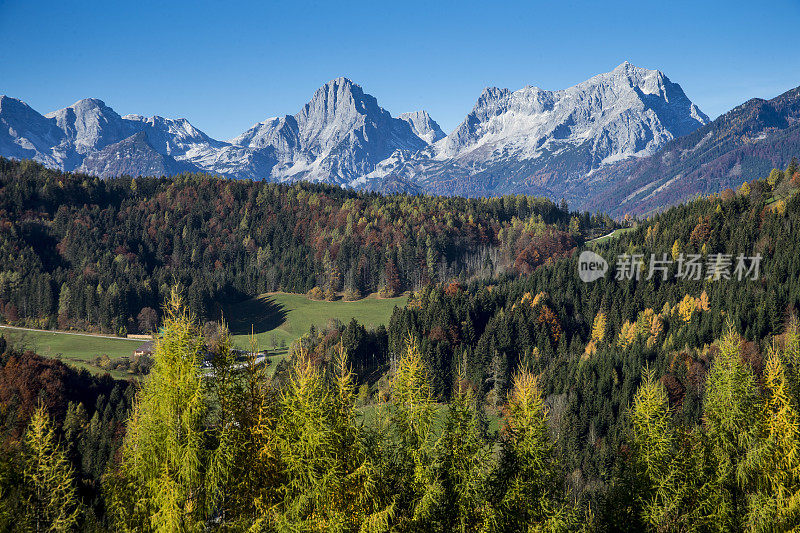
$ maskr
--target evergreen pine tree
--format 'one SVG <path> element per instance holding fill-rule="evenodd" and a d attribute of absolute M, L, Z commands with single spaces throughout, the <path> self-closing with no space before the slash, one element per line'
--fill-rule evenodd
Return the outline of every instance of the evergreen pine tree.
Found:
<path fill-rule="evenodd" d="M 201 370 L 204 345 L 199 327 L 183 303 L 177 289 L 173 289 L 165 310 L 165 320 L 154 351 L 154 365 L 143 387 L 136 397 L 123 446 L 119 476 L 113 480 L 112 510 L 122 528 L 168 531 L 195 530 L 215 516 L 221 486 L 226 480 L 231 455 L 230 440 L 225 431 L 214 436 L 207 427 L 208 397 Z"/>
<path fill-rule="evenodd" d="M 25 503 L 25 522 L 27 527 L 36 532 L 47 531 L 59 532 L 73 530 L 79 518 L 79 505 L 74 478 L 74 471 L 67 457 L 66 453 L 58 443 L 48 414 L 41 403 L 34 412 L 24 438 L 23 461 L 24 465 L 23 476 L 27 497 Z"/>

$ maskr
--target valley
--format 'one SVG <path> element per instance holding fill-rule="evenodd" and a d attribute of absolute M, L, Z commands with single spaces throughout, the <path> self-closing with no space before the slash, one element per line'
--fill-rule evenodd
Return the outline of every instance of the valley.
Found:
<path fill-rule="evenodd" d="M 0 1 L 0 507 L 0 532 L 191 533 L 784 533 L 800 531 L 800 106 L 797 2 L 463 2 L 255 2 L 61 3 Z"/>
<path fill-rule="evenodd" d="M 800 296 L 794 236 L 800 229 L 800 168 L 795 160 L 733 190 L 701 196 L 643 219 L 627 218 L 624 223 L 527 195 L 474 199 L 439 196 L 381 195 L 306 183 L 276 184 L 189 174 L 171 178 L 93 178 L 52 170 L 32 162 L 0 159 L 0 380 L 0 421 L 12 452 L 0 458 L 0 473 L 29 460 L 14 439 L 56 419 L 65 443 L 78 455 L 80 470 L 60 469 L 67 480 L 80 479 L 96 505 L 81 516 L 140 525 L 149 511 L 126 507 L 128 489 L 157 506 L 140 484 L 117 486 L 119 480 L 151 479 L 152 470 L 137 472 L 136 465 L 159 460 L 172 435 L 195 431 L 206 440 L 181 439 L 175 446 L 209 466 L 226 457 L 229 479 L 253 479 L 223 495 L 203 494 L 244 523 L 265 518 L 251 503 L 269 495 L 280 520 L 304 525 L 317 520 L 294 508 L 310 494 L 329 504 L 314 507 L 329 520 L 350 516 L 352 530 L 401 504 L 402 511 L 391 519 L 399 530 L 452 530 L 461 519 L 473 530 L 512 531 L 521 522 L 563 521 L 557 530 L 578 530 L 591 508 L 594 529 L 614 529 L 623 515 L 631 532 L 664 525 L 664 513 L 679 513 L 681 520 L 744 524 L 764 518 L 762 502 L 785 507 L 768 480 L 784 474 L 770 428 L 782 427 L 779 438 L 792 453 L 800 444 L 788 421 L 795 418 Z M 629 258 L 632 276 L 608 275 L 587 282 L 578 275 L 578 257 L 588 248 L 618 269 Z M 318 468 L 370 495 L 356 507 L 336 497 L 344 489 L 314 481 Z M 126 356 L 142 342 L 108 337 L 157 329 L 161 340 L 150 357 Z M 225 340 L 225 321 L 235 348 L 248 348 L 251 331 L 269 364 L 249 366 Z M 758 482 L 739 483 L 725 465 L 733 458 L 763 454 L 746 472 Z M 733 258 L 758 257 L 760 269 L 735 276 Z M 680 507 L 636 498 L 664 489 Z M 655 453 L 672 483 L 646 468 Z M 452 499 L 467 485 L 474 488 L 463 506 Z M 686 276 L 689 259 L 700 265 L 703 275 Z M 787 479 L 780 490 L 800 492 L 800 483 Z M 211 484 L 215 470 L 202 468 L 197 476 Z M 731 444 L 726 427 L 749 438 Z M 23 481 L 0 477 L 6 487 L 26 487 Z M 519 497 L 506 478 L 527 487 Z M 726 514 L 733 499 L 750 502 Z M 655 262 L 658 257 L 663 275 L 648 275 Z M 104 332 L 104 336 L 79 334 L 80 330 Z M 274 496 L 273 483 L 288 493 Z M 73 334 L 44 330 L 72 328 Z"/>

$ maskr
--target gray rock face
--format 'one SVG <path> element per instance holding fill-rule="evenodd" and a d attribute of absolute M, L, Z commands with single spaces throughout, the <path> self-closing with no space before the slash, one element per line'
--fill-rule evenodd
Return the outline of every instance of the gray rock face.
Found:
<path fill-rule="evenodd" d="M 671 141 L 653 155 L 634 159 L 599 169 L 582 185 L 583 200 L 575 205 L 582 209 L 606 212 L 617 217 L 630 213 L 642 216 L 653 214 L 675 204 L 687 201 L 699 194 L 706 195 L 719 192 L 727 188 L 738 188 L 743 182 L 768 175 L 772 168 L 785 168 L 800 151 L 800 86 L 769 100 L 752 99 L 726 113 L 690 134 Z"/>
<path fill-rule="evenodd" d="M 269 178 L 282 181 L 300 179 L 345 184 L 374 170 L 376 164 L 389 156 L 396 150 L 419 150 L 427 146 L 428 142 L 414 130 L 410 121 L 394 118 L 378 104 L 375 98 L 363 92 L 362 88 L 346 78 L 338 78 L 322 86 L 297 115 L 269 119 L 256 125 L 238 137 L 231 140 L 231 144 L 255 149 L 272 148 L 278 161 Z"/>
<path fill-rule="evenodd" d="M 533 86 L 517 90 L 486 88 L 465 120 L 448 136 L 424 110 L 393 117 L 376 100 L 347 78 L 337 78 L 320 87 L 298 113 L 264 120 L 228 142 L 212 139 L 183 119 L 131 115 L 121 116 L 98 99 L 87 99 L 43 116 L 17 99 L 0 97 L 0 156 L 33 159 L 62 170 L 79 170 L 105 176 L 125 174 L 166 174 L 198 169 L 231 177 L 290 181 L 302 179 L 381 190 L 418 190 L 449 194 L 482 195 L 523 192 L 571 200 L 595 171 L 616 162 L 652 154 L 670 140 L 692 132 L 709 120 L 680 89 L 660 72 L 625 64 L 566 90 L 548 91 Z"/>
<path fill-rule="evenodd" d="M 134 134 L 136 130 L 135 126 L 121 117 L 101 100 L 92 98 L 87 98 L 79 101 L 71 106 L 46 114 L 45 117 L 54 121 L 56 126 L 63 131 L 71 146 L 78 154 L 87 154 L 120 141 Z"/>
<path fill-rule="evenodd" d="M 77 171 L 101 176 L 114 175 L 148 176 L 153 175 L 171 175 L 198 170 L 198 168 L 184 161 L 177 161 L 173 157 L 160 153 L 152 147 L 152 143 L 146 131 L 141 131 L 116 143 L 108 145 L 102 149 L 88 154 Z"/>
<path fill-rule="evenodd" d="M 466 118 L 452 133 L 425 149 L 409 157 L 396 154 L 376 167 L 374 172 L 353 184 L 366 186 L 373 180 L 384 180 L 390 176 L 414 180 L 429 191 L 473 195 L 527 192 L 560 198 L 578 182 L 600 167 L 630 158 L 650 155 L 672 139 L 692 132 L 708 122 L 708 118 L 685 95 L 679 85 L 672 83 L 661 71 L 638 68 L 626 62 L 609 73 L 601 74 L 566 90 L 550 91 L 528 86 L 517 91 L 495 88 L 485 89 Z"/>
<path fill-rule="evenodd" d="M 0 155 L 17 158 L 33 158 L 49 166 L 69 171 L 76 170 L 107 176 L 136 173 L 155 174 L 200 170 L 240 178 L 257 178 L 283 181 L 302 179 L 345 184 L 374 170 L 376 164 L 387 158 L 396 150 L 417 151 L 429 145 L 427 138 L 437 138 L 442 130 L 425 114 L 415 114 L 409 119 L 394 118 L 359 86 L 344 78 L 337 78 L 318 89 L 309 103 L 295 115 L 269 119 L 254 126 L 229 142 L 214 140 L 183 119 L 129 115 L 122 117 L 100 100 L 87 99 L 43 116 L 18 100 L 6 97 L 0 101 Z"/>
<path fill-rule="evenodd" d="M 400 114 L 398 118 L 409 123 L 414 133 L 420 138 L 426 141 L 426 143 L 431 144 L 445 137 L 445 133 L 441 129 L 439 125 L 434 121 L 426 111 L 422 110 L 413 112 Z"/>
<path fill-rule="evenodd" d="M 51 167 L 58 167 L 67 154 L 60 153 L 57 149 L 66 139 L 65 133 L 57 127 L 54 122 L 45 118 L 20 100 L 5 96 L 0 96 L 0 155 L 20 159 L 29 158 Z"/>

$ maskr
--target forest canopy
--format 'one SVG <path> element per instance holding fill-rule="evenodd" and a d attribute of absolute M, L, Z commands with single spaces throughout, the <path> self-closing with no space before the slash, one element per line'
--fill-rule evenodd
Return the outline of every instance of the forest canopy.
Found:
<path fill-rule="evenodd" d="M 466 280 L 509 272 L 527 274 L 551 258 L 564 255 L 588 237 L 602 234 L 617 226 L 610 218 L 573 213 L 546 199 L 523 196 L 477 199 L 400 195 L 384 196 L 307 183 L 290 185 L 219 178 L 203 174 L 185 174 L 171 178 L 129 178 L 102 179 L 50 170 L 30 161 L 17 162 L 0 158 L 0 319 L 10 324 L 44 328 L 73 328 L 116 333 L 148 332 L 172 285 L 179 282 L 186 290 L 187 305 L 201 318 L 218 318 L 221 304 L 272 291 L 305 293 L 315 288 L 319 295 L 345 293 L 350 300 L 379 290 L 385 297 L 455 278 Z"/>
<path fill-rule="evenodd" d="M 595 243 L 585 243 L 587 232 L 616 225 L 554 206 L 551 215 L 501 211 L 507 200 L 451 200 L 481 220 L 498 220 L 496 247 L 510 241 L 528 251 L 563 236 L 566 248 L 520 266 L 518 254 L 502 255 L 505 271 L 477 271 L 412 284 L 407 306 L 396 309 L 387 328 L 368 329 L 354 321 L 307 332 L 271 374 L 254 359 L 237 360 L 223 326 L 208 340 L 189 284 L 167 284 L 159 313 L 151 373 L 135 385 L 92 376 L 0 342 L 0 448 L 0 530 L 18 525 L 50 530 L 413 531 L 792 531 L 800 527 L 800 324 L 800 261 L 795 250 L 800 224 L 800 177 L 796 162 L 734 190 L 699 198 L 638 222 L 626 233 Z M 51 235 L 63 208 L 37 204 L 41 192 L 25 193 L 37 202 L 3 200 L 10 206 L 27 205 L 25 223 L 2 222 L 18 252 L 49 259 L 60 277 L 79 276 L 59 254 L 58 242 L 32 239 L 32 234 Z M 578 274 L 579 251 L 590 249 L 614 265 L 618 257 L 658 257 L 668 265 L 663 276 L 606 276 L 587 284 Z M 244 182 L 241 191 L 277 190 L 289 204 L 316 191 L 320 202 L 342 197 L 383 205 L 407 202 L 434 209 L 434 198 L 373 196 L 306 185 L 280 186 Z M 222 195 L 229 182 L 194 175 L 172 180 L 97 181 L 66 176 L 124 199 L 133 183 L 169 197 L 204 179 Z M 704 265 L 741 254 L 760 257 L 760 271 L 751 276 L 678 276 L 681 257 L 698 256 Z M 112 227 L 127 223 L 119 205 L 112 202 L 95 216 Z M 37 176 L 7 190 L 40 191 L 46 172 L 33 164 Z M 103 251 L 116 236 L 95 236 Z M 462 228 L 461 212 L 451 215 L 452 228 Z M 427 214 L 419 223 L 428 232 Z"/>

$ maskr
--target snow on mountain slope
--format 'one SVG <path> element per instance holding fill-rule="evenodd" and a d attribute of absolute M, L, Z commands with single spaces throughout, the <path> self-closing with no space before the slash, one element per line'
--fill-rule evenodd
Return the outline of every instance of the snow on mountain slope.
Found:
<path fill-rule="evenodd" d="M 0 99 L 0 155 L 20 159 L 29 158 L 51 167 L 58 167 L 60 163 L 67 155 L 55 149 L 65 141 L 65 133 L 52 121 L 45 118 L 20 100 L 2 95 Z"/>
<path fill-rule="evenodd" d="M 566 184 L 582 179 L 602 166 L 629 158 L 649 155 L 674 138 L 690 133 L 708 122 L 708 118 L 686 96 L 679 85 L 673 83 L 660 71 L 636 67 L 626 62 L 609 73 L 601 74 L 568 89 L 551 91 L 529 86 L 517 91 L 495 88 L 485 89 L 464 121 L 449 135 L 409 158 L 393 157 L 377 166 L 376 171 L 358 181 L 363 184 L 393 176 L 415 180 L 432 192 L 478 195 L 511 192 L 530 192 L 555 197 L 564 193 Z"/>
<path fill-rule="evenodd" d="M 121 116 L 99 99 L 89 98 L 43 116 L 18 100 L 4 97 L 0 109 L 0 155 L 18 158 L 34 158 L 49 166 L 69 171 L 78 170 L 109 176 L 135 172 L 150 173 L 199 170 L 240 178 L 256 178 L 285 181 L 302 179 L 344 184 L 373 171 L 376 164 L 387 158 L 396 150 L 417 152 L 443 136 L 440 127 L 423 111 L 396 118 L 378 105 L 377 100 L 347 78 L 337 78 L 319 88 L 308 103 L 297 114 L 268 119 L 257 124 L 229 142 L 215 140 L 191 125 L 187 120 L 133 115 Z"/>
<path fill-rule="evenodd" d="M 575 206 L 584 209 L 607 212 L 615 216 L 627 214 L 648 215 L 697 196 L 720 192 L 726 188 L 738 188 L 743 182 L 767 175 L 774 168 L 784 168 L 800 151 L 800 86 L 769 100 L 751 99 L 690 134 L 667 143 L 663 148 L 651 156 L 634 159 L 599 169 L 582 186 L 582 200 Z"/>
<path fill-rule="evenodd" d="M 135 172 L 150 173 L 200 170 L 233 177 L 291 181 L 300 179 L 379 189 L 384 185 L 449 194 L 479 195 L 521 192 L 571 198 L 580 191 L 580 184 L 600 168 L 618 161 L 652 154 L 671 139 L 690 133 L 709 120 L 680 89 L 659 71 L 642 69 L 625 63 L 608 73 L 599 75 L 566 90 L 550 91 L 531 86 L 518 90 L 486 88 L 465 120 L 448 136 L 424 110 L 393 117 L 376 100 L 348 78 L 337 78 L 321 86 L 297 114 L 267 119 L 227 142 L 214 140 L 185 120 L 118 114 L 99 99 L 86 99 L 43 116 L 17 99 L 0 97 L 0 156 L 30 158 L 63 170 L 79 169 L 105 176 Z"/>
<path fill-rule="evenodd" d="M 100 150 L 89 153 L 77 170 L 85 173 L 102 176 L 111 175 L 172 175 L 190 171 L 198 171 L 198 168 L 184 161 L 179 161 L 169 155 L 165 155 L 153 148 L 151 139 L 146 131 L 139 131 L 129 137 L 115 143 L 106 146 Z"/>
<path fill-rule="evenodd" d="M 113 144 L 132 135 L 136 130 L 133 124 L 127 122 L 101 100 L 92 98 L 88 98 L 79 101 L 68 107 L 46 114 L 46 118 L 54 120 L 57 127 L 62 130 L 72 146 L 80 154 L 86 154 L 92 151 L 101 149 L 108 145 Z"/>
<path fill-rule="evenodd" d="M 579 145 L 591 140 L 600 161 L 653 152 L 663 142 L 690 132 L 708 122 L 708 118 L 687 98 L 680 87 L 672 83 L 660 71 L 642 69 L 625 62 L 611 72 L 599 75 L 566 90 L 548 91 L 529 86 L 514 92 L 507 89 L 487 88 L 479 98 L 475 107 L 462 124 L 436 148 L 435 157 L 439 159 L 457 156 L 488 145 L 513 148 L 520 156 L 531 157 L 540 154 L 543 147 L 553 144 L 568 144 Z"/>
<path fill-rule="evenodd" d="M 379 106 L 375 98 L 365 93 L 361 87 L 346 78 L 337 78 L 327 83 L 317 90 L 310 101 L 295 115 L 269 119 L 256 125 L 230 142 L 235 145 L 261 149 L 271 147 L 279 161 L 272 172 L 271 179 L 283 180 L 303 179 L 344 184 L 372 171 L 377 163 L 388 157 L 396 150 L 419 150 L 427 146 L 428 142 L 416 133 L 409 121 L 391 117 L 390 113 Z"/>
<path fill-rule="evenodd" d="M 429 144 L 431 144 L 445 137 L 445 135 L 438 124 L 434 121 L 425 110 L 418 111 L 400 114 L 397 118 L 408 122 L 415 135 L 424 140 Z"/>
<path fill-rule="evenodd" d="M 146 175 L 201 170 L 241 178 L 268 176 L 277 161 L 271 149 L 257 150 L 235 146 L 211 138 L 184 119 L 175 119 L 129 115 L 122 117 L 100 100 L 89 98 L 43 116 L 19 100 L 3 96 L 0 100 L 0 155 L 19 159 L 32 158 L 48 166 L 69 171 L 78 170 L 104 176 L 138 173 Z"/>
<path fill-rule="evenodd" d="M 288 115 L 284 117 L 273 117 L 255 125 L 245 132 L 230 141 L 232 145 L 258 148 L 273 147 L 276 153 L 288 158 L 300 147 L 300 143 L 298 127 L 295 117 Z"/>

